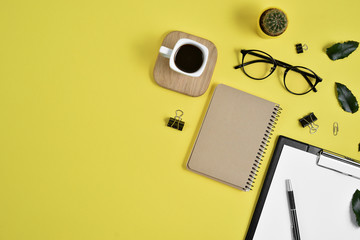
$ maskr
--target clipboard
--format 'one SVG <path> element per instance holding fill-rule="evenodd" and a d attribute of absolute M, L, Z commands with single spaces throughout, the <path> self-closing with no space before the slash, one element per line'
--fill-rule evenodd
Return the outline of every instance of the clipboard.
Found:
<path fill-rule="evenodd" d="M 351 200 L 354 192 L 360 188 L 360 164 L 349 158 L 284 136 L 279 136 L 255 209 L 246 235 L 245 240 L 256 240 L 269 239 L 286 240 L 293 239 L 288 201 L 286 194 L 285 179 L 291 179 L 294 191 L 301 239 L 344 239 L 351 240 L 360 239 L 360 227 L 357 226 L 351 206 Z"/>

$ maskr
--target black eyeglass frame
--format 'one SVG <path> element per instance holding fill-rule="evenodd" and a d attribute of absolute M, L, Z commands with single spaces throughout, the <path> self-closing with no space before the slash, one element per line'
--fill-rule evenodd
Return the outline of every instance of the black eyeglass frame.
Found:
<path fill-rule="evenodd" d="M 322 81 L 322 78 L 318 76 L 315 72 L 305 67 L 301 66 L 293 66 L 289 64 L 279 60 L 275 59 L 267 53 L 260 50 L 250 49 L 252 50 L 243 50 L 239 51 L 242 53 L 242 63 L 234 67 L 236 69 L 241 68 L 245 75 L 246 75 L 252 79 L 257 80 L 263 80 L 271 75 L 275 70 L 277 66 L 285 68 L 284 76 L 283 80 L 286 90 L 293 94 L 298 95 L 302 95 L 306 94 L 311 91 L 317 92 L 316 85 Z M 285 79 L 286 79 L 286 76 L 290 70 L 300 73 L 305 79 L 307 81 L 311 88 L 307 91 L 303 93 L 297 93 L 292 91 L 287 87 Z M 270 70 L 270 73 L 264 77 L 260 78 L 256 78 L 251 76 L 245 71 L 244 67 L 257 62 L 263 62 L 273 64 Z M 256 60 L 244 63 L 244 59 L 247 53 L 248 54 L 261 58 L 261 59 Z M 315 78 L 315 85 L 310 81 L 309 77 Z M 302 71 L 301 69 L 307 70 L 309 72 Z M 265 55 L 258 54 L 257 52 L 264 54 Z"/>

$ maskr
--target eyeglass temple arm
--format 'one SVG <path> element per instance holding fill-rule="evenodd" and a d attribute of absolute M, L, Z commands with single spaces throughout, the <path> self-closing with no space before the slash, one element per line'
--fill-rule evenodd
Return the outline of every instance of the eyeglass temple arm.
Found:
<path fill-rule="evenodd" d="M 312 83 L 308 77 L 309 76 L 304 75 L 306 74 L 301 73 L 305 79 L 311 87 L 312 91 L 317 92 L 317 89 L 315 87 L 318 82 L 317 80 L 315 84 L 316 85 L 312 84 Z"/>
<path fill-rule="evenodd" d="M 260 59 L 251 61 L 235 66 L 234 65 L 234 69 L 236 69 L 241 68 L 254 63 L 263 62 L 268 63 L 272 63 L 272 61 L 268 60 L 263 60 Z"/>

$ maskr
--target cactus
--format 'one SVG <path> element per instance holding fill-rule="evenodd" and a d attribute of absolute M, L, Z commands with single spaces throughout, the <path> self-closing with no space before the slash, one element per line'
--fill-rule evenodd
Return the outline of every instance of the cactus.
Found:
<path fill-rule="evenodd" d="M 270 8 L 270 9 L 265 10 L 262 14 L 260 18 L 260 22 L 259 22 L 261 30 L 267 35 L 272 36 L 278 36 L 282 34 L 286 29 L 288 24 L 288 20 L 286 15 L 282 10 L 274 8 Z"/>

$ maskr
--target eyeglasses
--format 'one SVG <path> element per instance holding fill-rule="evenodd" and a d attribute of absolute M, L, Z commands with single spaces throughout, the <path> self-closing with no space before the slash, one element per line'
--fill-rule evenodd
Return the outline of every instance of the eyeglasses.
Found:
<path fill-rule="evenodd" d="M 268 54 L 262 51 L 258 50 L 241 50 L 242 56 L 242 62 L 240 65 L 233 67 L 236 69 L 241 68 L 244 73 L 249 77 L 255 80 L 262 80 L 270 76 L 275 70 L 277 66 L 285 68 L 283 79 L 283 83 L 286 90 L 293 94 L 298 95 L 303 95 L 311 91 L 317 92 L 316 85 L 323 80 L 311 70 L 305 67 L 299 66 L 293 66 L 284 62 L 277 60 L 273 58 Z"/>

